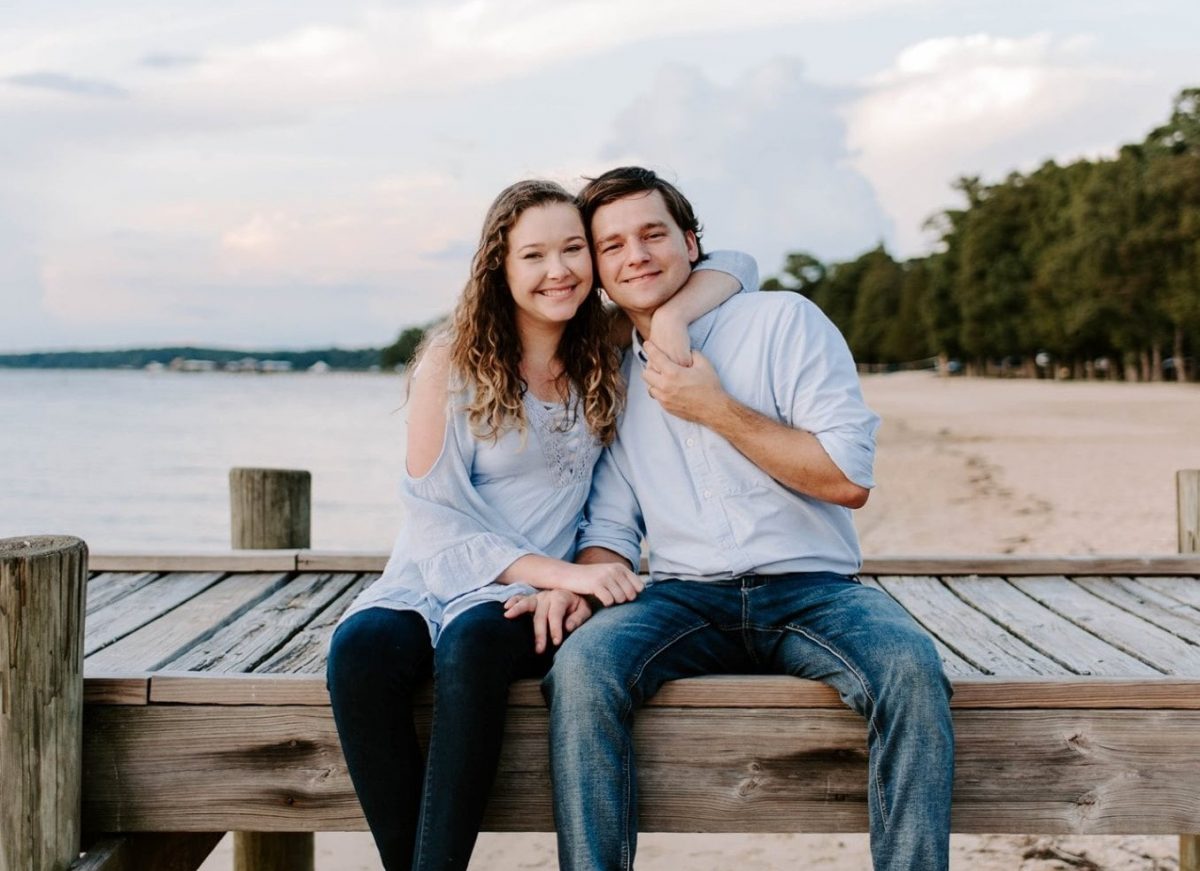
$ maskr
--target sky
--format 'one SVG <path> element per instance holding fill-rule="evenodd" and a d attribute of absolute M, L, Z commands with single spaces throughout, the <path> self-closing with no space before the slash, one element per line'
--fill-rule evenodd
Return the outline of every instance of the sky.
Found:
<path fill-rule="evenodd" d="M 1046 161 L 1107 156 L 1165 120 L 1178 90 L 1200 84 L 1200 5 L 1193 0 L 988 2 L 937 0 L 417 0 L 387 3 L 250 0 L 43 0 L 0 4 L 0 352 L 193 344 L 262 349 L 386 345 L 404 328 L 448 313 L 462 286 L 487 205 L 504 186 L 520 178 L 549 177 L 575 191 L 586 177 L 629 162 L 653 167 L 680 186 L 697 207 L 707 248 L 739 248 L 756 256 L 763 276 L 777 272 L 787 252 L 804 250 L 826 260 L 848 259 L 883 242 L 896 257 L 920 256 L 936 244 L 923 222 L 960 201 L 950 184 L 964 174 L 995 180 Z"/>

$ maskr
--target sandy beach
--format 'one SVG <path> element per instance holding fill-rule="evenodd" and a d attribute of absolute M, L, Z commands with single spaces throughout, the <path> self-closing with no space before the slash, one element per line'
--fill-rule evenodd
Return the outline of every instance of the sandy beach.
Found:
<path fill-rule="evenodd" d="M 863 383 L 868 402 L 883 418 L 876 464 L 877 489 L 857 518 L 865 555 L 1171 553 L 1175 550 L 1174 471 L 1200 467 L 1200 386 L 1182 385 L 939 379 L 925 372 L 866 377 Z M 643 871 L 734 871 L 802 867 L 851 871 L 870 867 L 866 835 L 646 835 L 641 837 L 637 867 Z M 1178 841 L 1173 837 L 1040 837 L 1021 834 L 953 837 L 951 866 L 959 871 L 1048 871 L 1052 869 L 1177 869 Z M 483 834 L 470 867 L 477 871 L 557 868 L 553 835 Z M 373 871 L 380 868 L 367 834 L 318 834 L 317 867 L 323 871 Z M 233 866 L 228 837 L 203 867 L 204 871 L 225 871 Z"/>

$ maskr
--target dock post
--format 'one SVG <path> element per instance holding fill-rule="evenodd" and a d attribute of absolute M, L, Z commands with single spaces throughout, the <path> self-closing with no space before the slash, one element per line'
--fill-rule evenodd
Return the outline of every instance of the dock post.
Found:
<path fill-rule="evenodd" d="M 0 871 L 64 871 L 79 857 L 81 821 L 84 603 L 88 550 L 82 540 L 67 535 L 0 539 L 0 780 L 4 795 L 0 807 Z"/>
<path fill-rule="evenodd" d="M 1181 470 L 1176 473 L 1177 499 L 1178 548 L 1180 554 L 1200 552 L 1200 469 Z M 1180 871 L 1200 871 L 1200 834 L 1182 834 L 1180 838 Z"/>
<path fill-rule="evenodd" d="M 311 475 L 309 471 L 254 468 L 231 468 L 230 473 L 231 537 L 233 549 L 286 549 L 311 547 Z M 312 832 L 283 833 L 234 832 L 234 871 L 314 871 L 314 837 Z"/>

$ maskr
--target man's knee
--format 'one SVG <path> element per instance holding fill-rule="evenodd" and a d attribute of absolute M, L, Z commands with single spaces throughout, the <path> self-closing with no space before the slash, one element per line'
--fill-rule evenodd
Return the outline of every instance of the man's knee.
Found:
<path fill-rule="evenodd" d="M 628 658 L 620 656 L 614 648 L 615 637 L 599 628 L 586 623 L 556 652 L 553 664 L 543 683 L 543 694 L 556 710 L 568 707 L 593 708 L 623 704 L 628 697 Z"/>

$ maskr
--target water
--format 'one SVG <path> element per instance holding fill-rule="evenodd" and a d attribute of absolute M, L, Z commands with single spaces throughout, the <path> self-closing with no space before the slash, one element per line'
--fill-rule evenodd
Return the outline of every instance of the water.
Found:
<path fill-rule="evenodd" d="M 404 380 L 396 375 L 339 373 L 256 375 L 252 374 L 0 369 L 0 537 L 49 533 L 78 535 L 95 551 L 229 549 L 228 471 L 236 465 L 307 469 L 313 474 L 312 544 L 314 548 L 388 551 L 399 524 L 397 485 L 404 464 Z"/>

